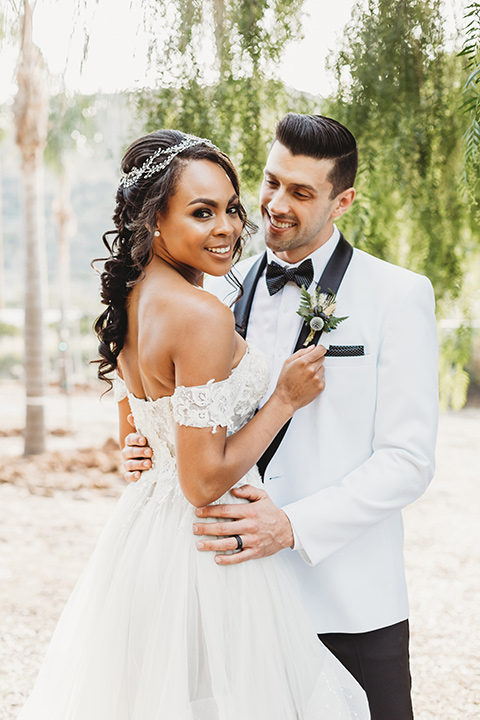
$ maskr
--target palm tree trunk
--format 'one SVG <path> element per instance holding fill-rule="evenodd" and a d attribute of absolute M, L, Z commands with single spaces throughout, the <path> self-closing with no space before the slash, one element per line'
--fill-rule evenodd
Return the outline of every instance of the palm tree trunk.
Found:
<path fill-rule="evenodd" d="M 24 194 L 26 267 L 25 286 L 25 350 L 26 420 L 24 455 L 40 454 L 45 448 L 45 367 L 43 310 L 44 302 L 44 256 L 43 152 L 45 147 L 47 134 L 48 106 L 45 75 L 41 56 L 32 39 L 32 8 L 27 0 L 23 1 L 24 10 L 22 40 L 17 76 L 18 92 L 15 100 L 16 138 L 22 157 L 22 167 Z"/>
<path fill-rule="evenodd" d="M 3 203 L 2 180 L 2 163 L 0 159 L 0 311 L 5 305 L 5 280 L 4 257 L 3 221 Z"/>
<path fill-rule="evenodd" d="M 70 331 L 69 320 L 71 279 L 70 266 L 70 239 L 75 222 L 75 217 L 70 201 L 70 177 L 69 168 L 64 160 L 61 169 L 59 183 L 59 190 L 54 207 L 54 215 L 57 225 L 57 239 L 58 301 L 60 312 L 59 335 L 59 356 L 60 386 L 62 391 L 66 396 L 66 423 L 67 429 L 71 429 L 71 409 L 70 405 L 72 360 L 70 345 Z"/>
<path fill-rule="evenodd" d="M 40 173 L 36 163 L 30 162 L 23 165 L 24 202 L 25 216 L 26 265 L 25 282 L 25 357 L 24 361 L 26 392 L 26 419 L 24 455 L 41 454 L 45 449 L 45 363 L 44 340 L 44 288 L 42 268 L 43 260 L 41 251 L 43 243 L 40 235 L 42 226 L 41 200 L 42 192 L 39 187 Z"/>

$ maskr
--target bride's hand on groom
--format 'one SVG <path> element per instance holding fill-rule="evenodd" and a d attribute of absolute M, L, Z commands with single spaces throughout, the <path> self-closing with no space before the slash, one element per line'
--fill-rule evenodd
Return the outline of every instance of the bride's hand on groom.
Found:
<path fill-rule="evenodd" d="M 229 555 L 221 554 L 215 555 L 215 561 L 222 565 L 231 565 L 272 555 L 283 549 L 294 545 L 293 533 L 289 519 L 283 511 L 275 505 L 265 490 L 248 485 L 231 490 L 236 497 L 249 501 L 239 504 L 211 505 L 195 510 L 200 522 L 193 524 L 193 534 L 202 536 L 197 542 L 197 550 L 204 552 L 222 553 L 238 549 L 237 535 L 241 538 L 242 550 Z M 203 518 L 213 518 L 221 520 L 202 523 Z"/>
<path fill-rule="evenodd" d="M 311 345 L 297 351 L 285 360 L 278 378 L 274 393 L 285 404 L 290 406 L 293 413 L 313 401 L 325 389 L 324 357 L 327 349 L 321 345 Z"/>

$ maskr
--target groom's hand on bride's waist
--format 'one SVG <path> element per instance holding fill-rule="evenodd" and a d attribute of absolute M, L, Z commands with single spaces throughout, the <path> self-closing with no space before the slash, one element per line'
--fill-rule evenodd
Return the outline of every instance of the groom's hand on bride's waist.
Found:
<path fill-rule="evenodd" d="M 283 549 L 294 545 L 294 539 L 290 521 L 284 512 L 276 506 L 264 490 L 248 485 L 230 491 L 237 497 L 250 502 L 235 504 L 210 505 L 196 510 L 199 521 L 192 526 L 195 535 L 204 536 L 196 542 L 198 551 L 221 553 L 215 556 L 215 561 L 222 565 L 231 565 L 272 555 Z M 202 523 L 202 518 L 216 518 L 220 520 Z M 232 554 L 222 554 L 233 549 L 239 551 Z M 240 538 L 242 548 L 240 551 L 237 536 Z"/>
<path fill-rule="evenodd" d="M 123 461 L 124 473 L 124 478 L 129 482 L 136 482 L 140 477 L 142 472 L 151 468 L 152 464 L 151 458 L 153 453 L 144 436 L 137 433 L 131 433 L 125 437 L 125 444 L 121 452 Z"/>

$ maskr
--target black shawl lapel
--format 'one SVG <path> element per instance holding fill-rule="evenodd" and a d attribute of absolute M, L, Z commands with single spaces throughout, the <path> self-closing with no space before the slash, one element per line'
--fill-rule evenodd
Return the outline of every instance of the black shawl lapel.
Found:
<path fill-rule="evenodd" d="M 267 253 L 265 252 L 252 266 L 243 281 L 243 293 L 240 299 L 235 303 L 234 312 L 236 323 L 236 330 L 244 339 L 246 336 L 247 328 L 255 291 L 258 282 L 267 263 Z"/>
<path fill-rule="evenodd" d="M 353 248 L 340 232 L 340 237 L 336 247 L 325 268 L 315 288 L 323 290 L 326 294 L 330 291 L 336 294 L 353 254 Z M 310 331 L 309 326 L 303 322 L 295 347 L 294 352 L 302 348 Z M 312 344 L 318 344 L 323 331 L 318 331 L 312 340 Z"/>

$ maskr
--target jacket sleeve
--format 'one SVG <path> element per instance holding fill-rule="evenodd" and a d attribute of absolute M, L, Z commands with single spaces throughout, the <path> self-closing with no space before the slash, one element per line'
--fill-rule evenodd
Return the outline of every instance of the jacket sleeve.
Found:
<path fill-rule="evenodd" d="M 315 565 L 356 538 L 375 524 L 381 522 L 418 498 L 426 489 L 433 476 L 435 447 L 438 418 L 438 353 L 433 288 L 427 278 L 417 275 L 409 293 L 396 301 L 389 312 L 377 360 L 377 404 L 375 414 L 372 454 L 367 460 L 344 477 L 339 485 L 328 486 L 310 496 L 283 507 L 295 530 L 300 553 L 307 564 Z"/>

